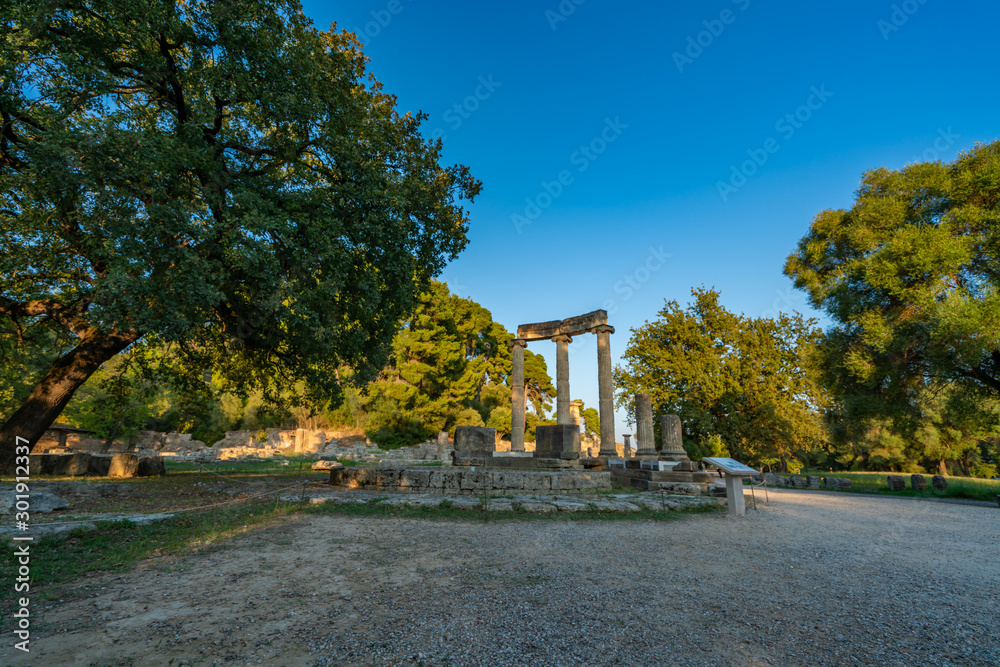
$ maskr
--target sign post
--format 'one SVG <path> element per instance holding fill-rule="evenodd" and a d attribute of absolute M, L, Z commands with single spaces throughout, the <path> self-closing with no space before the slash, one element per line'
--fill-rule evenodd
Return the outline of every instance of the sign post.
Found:
<path fill-rule="evenodd" d="M 714 457 L 705 457 L 702 462 L 722 470 L 725 475 L 728 509 L 730 514 L 737 515 L 745 515 L 745 504 L 742 479 L 745 476 L 752 476 L 760 472 L 730 458 Z"/>

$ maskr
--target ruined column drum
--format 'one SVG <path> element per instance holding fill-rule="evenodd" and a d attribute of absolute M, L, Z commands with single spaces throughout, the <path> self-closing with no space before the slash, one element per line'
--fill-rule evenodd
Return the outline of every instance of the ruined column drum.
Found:
<path fill-rule="evenodd" d="M 635 397 L 635 408 L 637 448 L 636 457 L 652 457 L 656 456 L 651 399 L 650 394 L 638 393 Z"/>
<path fill-rule="evenodd" d="M 512 352 L 511 399 L 512 403 L 511 408 L 512 421 L 511 428 L 511 451 L 520 452 L 525 451 L 524 437 L 526 424 L 525 419 L 526 398 L 525 393 L 524 360 L 524 352 L 527 342 L 522 339 L 516 339 L 511 344 Z"/>
<path fill-rule="evenodd" d="M 681 462 L 690 460 L 682 445 L 682 430 L 680 417 L 676 415 L 664 415 L 661 420 L 661 429 L 662 445 L 659 457 L 660 460 Z"/>

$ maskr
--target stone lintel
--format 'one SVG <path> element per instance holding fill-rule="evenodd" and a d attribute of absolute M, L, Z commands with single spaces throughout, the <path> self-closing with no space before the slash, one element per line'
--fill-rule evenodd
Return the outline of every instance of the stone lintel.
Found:
<path fill-rule="evenodd" d="M 596 328 L 602 326 L 607 326 L 607 310 L 597 310 L 587 314 L 562 320 L 519 325 L 517 329 L 517 338 L 527 341 L 534 341 L 550 339 L 556 336 L 571 336 L 589 333 Z"/>

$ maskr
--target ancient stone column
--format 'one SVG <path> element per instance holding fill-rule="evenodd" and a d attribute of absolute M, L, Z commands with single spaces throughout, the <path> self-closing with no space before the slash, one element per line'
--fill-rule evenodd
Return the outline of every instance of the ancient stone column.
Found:
<path fill-rule="evenodd" d="M 557 360 L 556 364 L 557 378 L 556 395 L 557 411 L 557 424 L 561 425 L 573 423 L 570 410 L 569 375 L 568 344 L 572 341 L 571 337 L 563 335 L 551 338 L 557 345 Z"/>
<path fill-rule="evenodd" d="M 662 445 L 659 457 L 661 460 L 672 461 L 686 461 L 690 460 L 682 444 L 682 438 L 681 421 L 678 415 L 666 415 L 661 418 L 661 431 Z"/>
<path fill-rule="evenodd" d="M 512 352 L 512 374 L 511 379 L 512 399 L 511 451 L 520 452 L 525 451 L 524 439 L 525 433 L 525 404 L 526 406 L 524 367 L 524 350 L 528 342 L 522 339 L 516 339 L 511 342 Z"/>
<path fill-rule="evenodd" d="M 655 457 L 657 453 L 655 447 L 651 398 L 649 394 L 637 393 L 635 397 L 635 408 L 637 448 L 636 457 Z"/>
<path fill-rule="evenodd" d="M 599 401 L 599 413 L 601 432 L 601 443 L 600 456 L 618 457 L 615 441 L 615 432 L 613 394 L 612 371 L 610 347 L 610 334 L 615 332 L 611 325 L 600 325 L 593 330 L 597 337 L 598 377 Z"/>
<path fill-rule="evenodd" d="M 631 458 L 631 445 L 630 441 L 631 437 L 631 434 L 625 433 L 623 436 L 624 443 L 623 448 L 623 454 L 624 458 Z"/>
<path fill-rule="evenodd" d="M 574 400 L 570 402 L 570 412 L 572 423 L 579 425 L 581 421 L 581 409 L 584 404 L 583 400 Z"/>

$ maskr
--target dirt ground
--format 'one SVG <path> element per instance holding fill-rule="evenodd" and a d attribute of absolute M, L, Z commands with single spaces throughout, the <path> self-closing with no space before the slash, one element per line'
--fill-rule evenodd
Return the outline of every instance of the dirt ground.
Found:
<path fill-rule="evenodd" d="M 3 665 L 286 665 L 393 664 L 499 665 L 654 664 L 709 665 L 1000 665 L 1000 511 L 995 508 L 786 490 L 771 492 L 771 503 L 741 519 L 720 515 L 697 515 L 674 522 L 517 520 L 492 522 L 299 515 L 279 525 L 242 536 L 222 549 L 122 575 L 93 578 L 42 613 L 29 655 L 21 654 L 4 641 Z"/>

